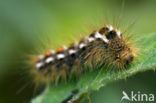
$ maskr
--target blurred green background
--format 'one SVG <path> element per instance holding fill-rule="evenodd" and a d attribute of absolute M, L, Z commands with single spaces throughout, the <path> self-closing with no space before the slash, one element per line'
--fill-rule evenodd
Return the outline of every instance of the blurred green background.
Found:
<path fill-rule="evenodd" d="M 91 24 L 98 25 L 98 21 L 102 20 L 105 15 L 107 17 L 121 14 L 124 15 L 124 19 L 128 24 L 132 20 L 136 20 L 135 27 L 131 30 L 136 34 L 147 35 L 147 34 L 156 32 L 156 0 L 125 0 L 124 5 L 123 12 L 122 7 L 123 0 L 59 0 L 0 0 L 0 103 L 28 103 L 33 96 L 33 90 L 34 86 L 28 84 L 31 80 L 26 74 L 23 70 L 25 67 L 22 61 L 25 61 L 24 55 L 31 52 L 35 50 L 34 48 L 41 46 L 40 39 L 47 40 L 48 37 L 52 38 L 52 48 L 59 46 L 63 43 L 67 44 L 78 38 L 76 38 L 79 33 L 84 33 L 86 24 Z M 132 91 L 139 91 L 142 93 L 151 93 L 156 94 L 156 73 L 153 71 L 147 71 L 149 72 L 140 73 L 136 75 L 125 80 L 118 81 L 109 84 L 102 88 L 98 91 L 92 93 L 91 98 L 94 103 L 120 103 L 121 98 L 123 90 L 128 92 Z"/>

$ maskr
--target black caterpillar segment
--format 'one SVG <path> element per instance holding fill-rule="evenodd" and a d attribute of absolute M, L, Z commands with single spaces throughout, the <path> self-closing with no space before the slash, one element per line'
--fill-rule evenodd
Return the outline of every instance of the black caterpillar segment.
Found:
<path fill-rule="evenodd" d="M 66 75 L 67 75 L 72 72 L 77 72 L 77 69 L 80 69 L 81 72 L 85 63 L 89 63 L 92 66 L 96 65 L 100 60 L 100 64 L 111 64 L 112 67 L 120 68 L 124 68 L 130 65 L 135 55 L 132 48 L 131 47 L 122 36 L 120 31 L 116 29 L 115 29 L 111 26 L 105 26 L 98 31 L 97 31 L 90 34 L 89 37 L 83 39 L 78 43 L 74 43 L 70 46 L 68 48 L 66 47 L 59 48 L 55 51 L 53 50 L 48 52 L 44 55 L 40 55 L 36 64 L 36 68 L 38 72 L 43 71 L 45 72 L 43 73 L 55 72 L 57 76 L 57 73 L 58 75 L 60 71 L 64 71 Z"/>

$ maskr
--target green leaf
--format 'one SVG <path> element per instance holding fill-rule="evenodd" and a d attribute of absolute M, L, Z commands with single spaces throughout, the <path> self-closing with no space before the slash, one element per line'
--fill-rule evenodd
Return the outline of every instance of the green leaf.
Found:
<path fill-rule="evenodd" d="M 52 85 L 45 90 L 41 95 L 36 98 L 35 97 L 32 101 L 32 103 L 59 103 L 69 96 L 71 95 L 71 91 L 75 89 L 79 89 L 79 93 L 74 96 L 73 99 L 73 100 L 79 97 L 83 94 L 85 93 L 89 93 L 92 91 L 97 90 L 102 87 L 106 85 L 107 83 L 121 79 L 124 79 L 135 74 L 139 72 L 142 72 L 148 70 L 155 70 L 156 68 L 156 34 L 150 34 L 139 38 L 137 41 L 140 47 L 139 54 L 138 53 L 137 61 L 130 67 L 125 71 L 121 72 L 110 72 L 106 71 L 106 68 L 98 69 L 93 72 L 85 73 L 80 79 L 77 83 L 73 81 L 72 81 L 68 83 L 60 83 L 60 84 L 56 86 Z"/>

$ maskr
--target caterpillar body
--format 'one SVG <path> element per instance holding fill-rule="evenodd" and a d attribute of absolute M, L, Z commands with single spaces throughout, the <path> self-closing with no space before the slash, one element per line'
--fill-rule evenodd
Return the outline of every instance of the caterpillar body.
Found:
<path fill-rule="evenodd" d="M 80 74 L 84 71 L 86 70 L 85 65 L 89 65 L 91 69 L 92 68 L 98 67 L 103 65 L 107 65 L 110 67 L 108 68 L 122 69 L 127 67 L 133 62 L 136 55 L 136 53 L 131 43 L 129 43 L 127 38 L 123 36 L 122 32 L 121 32 L 112 26 L 105 25 L 105 26 L 100 29 L 97 31 L 92 32 L 89 36 L 80 40 L 79 42 L 71 44 L 68 48 L 64 46 L 65 47 L 58 48 L 56 51 L 52 50 L 45 53 L 45 55 L 40 55 L 34 59 L 34 65 L 35 71 L 38 75 L 49 79 L 45 79 L 49 82 L 56 82 L 61 79 L 66 79 L 70 78 L 74 75 L 76 75 Z"/>

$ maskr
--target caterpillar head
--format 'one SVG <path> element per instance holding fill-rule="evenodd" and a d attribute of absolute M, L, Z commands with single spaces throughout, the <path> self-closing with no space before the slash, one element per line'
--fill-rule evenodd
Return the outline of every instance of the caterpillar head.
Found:
<path fill-rule="evenodd" d="M 120 68 L 124 68 L 129 66 L 134 60 L 134 58 L 136 54 L 134 48 L 127 40 L 127 39 L 123 37 L 121 32 L 119 30 L 115 29 L 111 26 L 106 26 L 102 28 L 98 32 L 104 36 L 104 39 L 100 39 L 104 41 L 104 43 L 102 44 L 104 48 L 103 49 L 105 50 L 100 51 L 103 53 L 101 53 L 104 58 L 105 58 L 104 61 L 106 60 L 108 63 L 109 64 L 114 67 Z M 101 47 L 101 44 L 100 45 Z"/>
<path fill-rule="evenodd" d="M 114 61 L 114 66 L 118 66 L 116 67 L 121 68 L 125 67 L 124 68 L 129 66 L 134 60 L 135 54 L 134 48 L 128 43 L 127 42 L 125 39 L 125 38 L 122 37 L 122 35 L 118 36 L 115 37 L 115 36 L 114 37 L 114 38 L 109 40 L 108 47 L 108 51 L 111 53 L 109 53 L 112 58 L 113 56 L 112 61 Z M 109 33 L 109 36 L 113 34 L 111 34 Z M 115 35 L 115 33 L 114 31 L 114 34 L 113 35 Z"/>
<path fill-rule="evenodd" d="M 132 63 L 134 59 L 134 55 L 132 51 L 131 52 L 129 47 L 128 49 L 121 52 L 120 57 L 121 60 L 124 66 L 124 67 L 128 66 Z"/>

